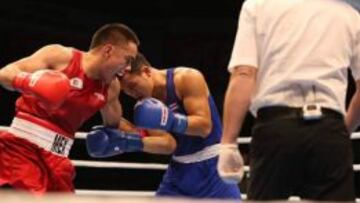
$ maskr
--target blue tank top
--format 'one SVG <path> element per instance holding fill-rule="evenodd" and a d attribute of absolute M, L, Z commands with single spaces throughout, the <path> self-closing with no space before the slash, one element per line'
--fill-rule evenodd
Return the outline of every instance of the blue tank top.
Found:
<path fill-rule="evenodd" d="M 174 155 L 178 156 L 190 154 L 197 152 L 208 146 L 219 143 L 222 132 L 222 127 L 221 122 L 218 111 L 212 96 L 209 96 L 208 100 L 209 102 L 211 112 L 212 128 L 209 136 L 205 139 L 197 136 L 177 134 L 178 133 L 173 133 L 175 138 L 177 142 L 177 148 Z M 165 103 L 172 111 L 180 114 L 187 115 L 184 109 L 183 103 L 176 95 L 174 80 L 174 68 L 172 69 L 167 69 L 166 82 L 167 95 Z"/>

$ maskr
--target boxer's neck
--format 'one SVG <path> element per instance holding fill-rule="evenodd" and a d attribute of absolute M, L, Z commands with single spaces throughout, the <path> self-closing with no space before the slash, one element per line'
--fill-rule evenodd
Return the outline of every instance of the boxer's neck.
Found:
<path fill-rule="evenodd" d="M 159 70 L 154 68 L 152 68 L 152 72 L 151 76 L 153 81 L 154 86 L 153 88 L 152 97 L 153 97 L 162 101 L 165 101 L 166 99 L 166 71 Z"/>
<path fill-rule="evenodd" d="M 95 79 L 99 79 L 99 70 L 100 69 L 96 68 L 97 61 L 95 56 L 90 52 L 85 52 L 83 55 L 81 63 L 82 68 L 88 78 Z"/>

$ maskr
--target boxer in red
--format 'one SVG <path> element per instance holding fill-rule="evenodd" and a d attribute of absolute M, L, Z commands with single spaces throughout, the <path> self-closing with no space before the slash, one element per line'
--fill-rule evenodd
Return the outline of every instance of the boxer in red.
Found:
<path fill-rule="evenodd" d="M 117 126 L 121 116 L 121 108 L 120 104 L 110 109 L 108 104 L 116 100 L 108 98 L 108 90 L 120 85 L 116 76 L 126 69 L 136 55 L 139 41 L 135 33 L 129 28 L 122 24 L 113 23 L 105 25 L 98 29 L 93 36 L 89 51 L 85 52 L 60 45 L 50 45 L 42 47 L 32 55 L 11 63 L 0 69 L 0 84 L 7 89 L 21 91 L 21 95 L 16 102 L 16 114 L 8 131 L 0 131 L 0 185 L 7 184 L 14 188 L 29 191 L 39 195 L 50 191 L 73 192 L 74 188 L 72 182 L 74 175 L 74 168 L 70 161 L 67 157 L 74 140 L 74 135 L 78 128 L 97 111 L 101 110 L 105 126 Z"/>

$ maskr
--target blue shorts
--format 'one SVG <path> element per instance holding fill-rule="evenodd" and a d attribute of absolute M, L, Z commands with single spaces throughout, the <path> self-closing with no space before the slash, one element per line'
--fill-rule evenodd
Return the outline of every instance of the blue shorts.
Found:
<path fill-rule="evenodd" d="M 232 185 L 224 183 L 220 178 L 218 174 L 216 169 L 218 157 L 216 157 L 201 162 L 195 163 L 185 164 L 172 161 L 171 162 L 156 193 L 157 196 L 182 196 L 198 198 L 208 198 L 231 199 L 240 199 L 240 191 L 238 185 Z"/>

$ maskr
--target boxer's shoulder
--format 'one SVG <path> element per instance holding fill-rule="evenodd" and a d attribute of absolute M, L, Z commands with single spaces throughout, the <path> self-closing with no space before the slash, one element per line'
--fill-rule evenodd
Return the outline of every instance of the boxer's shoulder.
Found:
<path fill-rule="evenodd" d="M 174 81 L 178 95 L 182 95 L 187 92 L 188 92 L 189 87 L 190 89 L 194 88 L 194 84 L 195 85 L 204 86 L 201 84 L 205 83 L 205 79 L 202 73 L 198 70 L 193 68 L 185 67 L 179 67 L 175 69 L 174 76 Z"/>
<path fill-rule="evenodd" d="M 71 47 L 67 47 L 60 44 L 50 44 L 41 48 L 44 54 L 48 55 L 50 57 L 56 58 L 64 60 L 65 59 L 71 59 L 73 55 L 73 50 L 75 49 Z"/>
<path fill-rule="evenodd" d="M 63 68 L 72 60 L 73 56 L 73 48 L 64 46 L 59 44 L 50 44 L 41 48 L 37 53 L 43 55 L 44 61 L 45 59 L 48 65 L 49 63 L 51 69 L 59 70 Z"/>
<path fill-rule="evenodd" d="M 175 83 L 184 83 L 186 84 L 190 80 L 195 79 L 193 80 L 203 79 L 204 76 L 203 75 L 200 71 L 194 68 L 188 67 L 177 67 L 174 71 L 174 77 Z"/>

